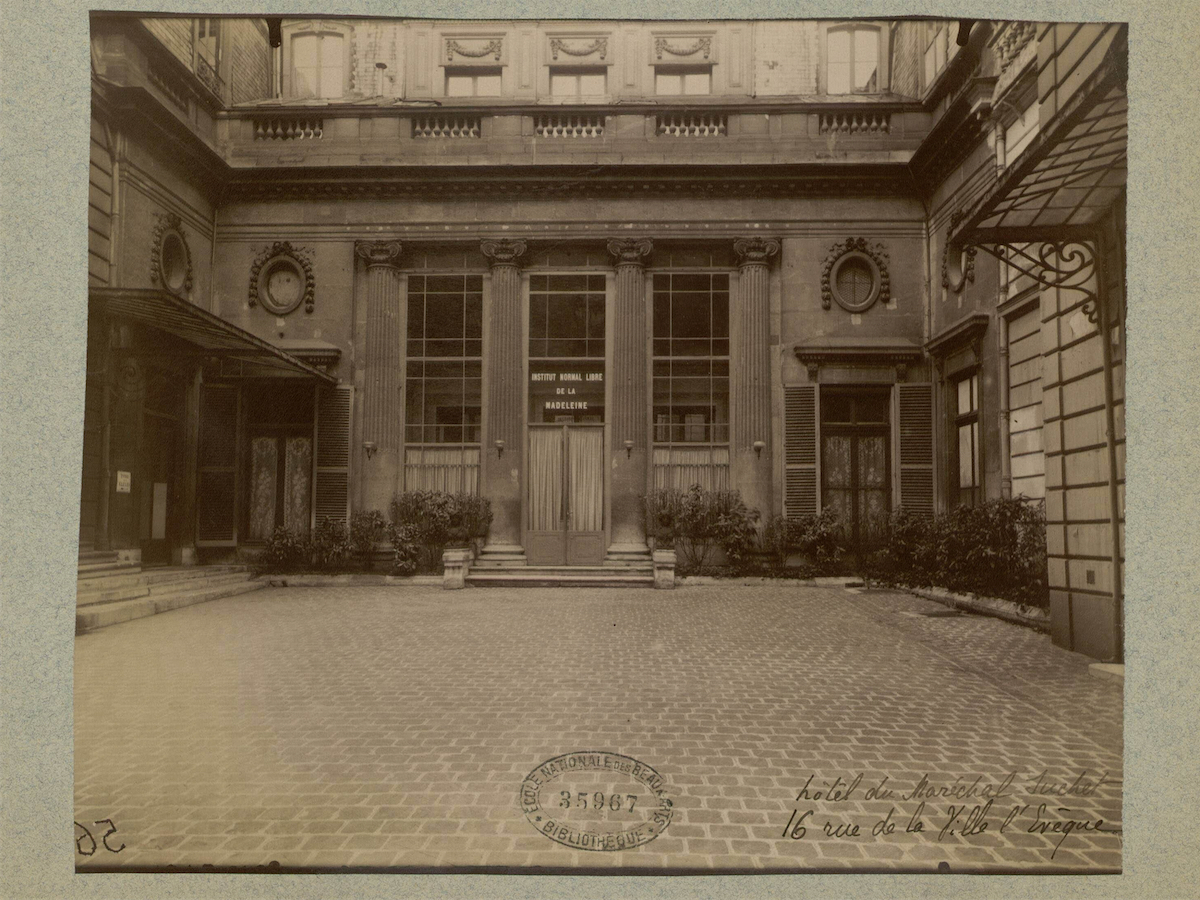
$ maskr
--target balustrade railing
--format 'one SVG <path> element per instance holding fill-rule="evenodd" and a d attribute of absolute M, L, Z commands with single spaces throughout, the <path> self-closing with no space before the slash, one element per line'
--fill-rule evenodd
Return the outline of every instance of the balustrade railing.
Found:
<path fill-rule="evenodd" d="M 323 133 L 323 122 L 321 118 L 301 117 L 265 117 L 253 119 L 253 140 L 287 140 L 320 139 Z"/>
<path fill-rule="evenodd" d="M 727 135 L 728 118 L 725 114 L 685 112 L 681 113 L 665 113 L 656 115 L 656 132 L 657 136 L 676 137 L 702 137 Z"/>
<path fill-rule="evenodd" d="M 412 137 L 421 139 L 428 138 L 461 138 L 476 139 L 481 137 L 481 116 L 473 115 L 434 114 L 414 117 L 412 121 Z"/>
<path fill-rule="evenodd" d="M 584 138 L 603 137 L 607 118 L 603 115 L 588 115 L 551 113 L 535 116 L 535 133 L 540 137 L 573 138 Z"/>

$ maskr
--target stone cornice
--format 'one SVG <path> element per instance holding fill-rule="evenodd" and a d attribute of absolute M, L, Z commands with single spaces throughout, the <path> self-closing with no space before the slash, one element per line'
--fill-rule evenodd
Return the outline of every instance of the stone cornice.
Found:
<path fill-rule="evenodd" d="M 982 337 L 990 322 L 990 315 L 983 313 L 974 313 L 963 318 L 943 329 L 926 343 L 925 348 L 932 356 L 939 356 L 961 346 L 977 343 Z"/>

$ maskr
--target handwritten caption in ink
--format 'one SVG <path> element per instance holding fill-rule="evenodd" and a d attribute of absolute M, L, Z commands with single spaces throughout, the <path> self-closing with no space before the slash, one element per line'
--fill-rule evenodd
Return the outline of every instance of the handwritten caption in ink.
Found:
<path fill-rule="evenodd" d="M 1091 798 L 1101 786 L 1121 784 L 1106 772 L 1090 776 L 1086 769 L 1071 781 L 1055 781 L 1044 771 L 1025 784 L 1017 785 L 1019 774 L 1011 771 L 998 780 L 979 777 L 943 783 L 932 780 L 927 773 L 907 789 L 889 784 L 890 776 L 884 776 L 878 784 L 863 786 L 863 773 L 821 781 L 811 774 L 796 794 L 795 805 L 781 836 L 799 841 L 808 837 L 844 839 L 872 837 L 879 838 L 898 833 L 935 833 L 938 843 L 952 836 L 968 838 L 991 831 L 1003 834 L 1012 829 L 1022 829 L 1025 833 L 1057 836 L 1051 860 L 1070 835 L 1091 832 L 1121 833 L 1102 819 L 1066 805 L 1073 798 Z M 907 804 L 903 809 L 893 805 L 884 816 L 869 826 L 830 816 L 827 807 L 862 800 Z M 812 804 L 821 803 L 822 813 Z"/>

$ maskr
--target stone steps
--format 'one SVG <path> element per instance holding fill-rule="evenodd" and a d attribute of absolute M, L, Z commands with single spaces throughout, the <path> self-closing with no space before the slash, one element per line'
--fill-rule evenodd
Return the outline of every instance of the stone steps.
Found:
<path fill-rule="evenodd" d="M 253 580 L 247 568 L 242 566 L 218 566 L 164 567 L 142 571 L 138 565 L 111 569 L 104 572 L 93 570 L 81 575 L 77 583 L 76 633 L 81 634 L 114 624 L 182 607 L 251 591 L 265 586 L 265 582 Z"/>
<path fill-rule="evenodd" d="M 466 584 L 473 587 L 653 587 L 654 579 L 652 567 L 643 565 L 604 565 L 600 566 L 543 566 L 471 567 L 465 578 Z"/>
<path fill-rule="evenodd" d="M 188 606 L 258 590 L 266 586 L 264 582 L 243 580 L 207 586 L 195 590 L 155 595 L 116 602 L 97 604 L 77 609 L 76 622 L 76 634 L 83 634 L 108 626 Z"/>

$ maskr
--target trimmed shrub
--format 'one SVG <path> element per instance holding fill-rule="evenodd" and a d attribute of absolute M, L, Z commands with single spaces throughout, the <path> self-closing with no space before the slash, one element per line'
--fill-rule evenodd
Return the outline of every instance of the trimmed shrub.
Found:
<path fill-rule="evenodd" d="M 381 512 L 376 510 L 353 512 L 350 521 L 350 542 L 353 555 L 363 570 L 369 572 L 371 569 L 376 545 L 390 539 L 389 524 Z"/>
<path fill-rule="evenodd" d="M 936 586 L 953 591 L 996 597 L 1040 608 L 1048 607 L 1048 587 L 1043 507 L 1017 499 L 996 499 L 975 507 L 959 507 L 933 519 L 917 516 L 901 508 L 893 512 L 889 519 L 884 546 L 864 563 L 864 576 L 882 583 L 918 587 Z"/>
<path fill-rule="evenodd" d="M 754 551 L 757 541 L 758 511 L 747 508 L 738 491 L 712 491 L 694 483 L 687 491 L 660 489 L 652 491 L 642 498 L 648 535 L 654 535 L 657 547 L 673 547 L 678 551 L 681 570 L 700 570 L 710 565 L 718 548 L 722 550 L 731 565 L 738 566 Z"/>
<path fill-rule="evenodd" d="M 348 530 L 344 520 L 324 516 L 318 523 L 309 542 L 309 561 L 313 568 L 325 571 L 335 571 L 345 568 L 352 552 L 352 547 Z"/>
<path fill-rule="evenodd" d="M 408 576 L 417 573 L 420 564 L 422 548 L 417 536 L 417 528 L 412 525 L 397 525 L 390 528 L 390 538 L 394 553 L 392 574 Z"/>
<path fill-rule="evenodd" d="M 826 508 L 818 515 L 808 515 L 791 518 L 775 516 L 768 521 L 763 534 L 763 549 L 774 557 L 777 566 L 785 568 L 789 557 L 798 554 L 804 556 L 806 565 L 819 572 L 835 568 L 844 551 L 842 525 L 833 511 Z"/>
<path fill-rule="evenodd" d="M 435 491 L 408 491 L 396 495 L 391 505 L 393 527 L 411 526 L 420 550 L 419 571 L 435 574 L 441 571 L 442 552 L 448 547 L 467 547 L 473 539 L 486 537 L 493 515 L 488 499 L 472 494 Z"/>
<path fill-rule="evenodd" d="M 283 527 L 277 527 L 267 541 L 262 552 L 258 557 L 256 568 L 266 573 L 286 573 L 300 570 L 307 564 L 309 555 L 308 538 Z"/>

